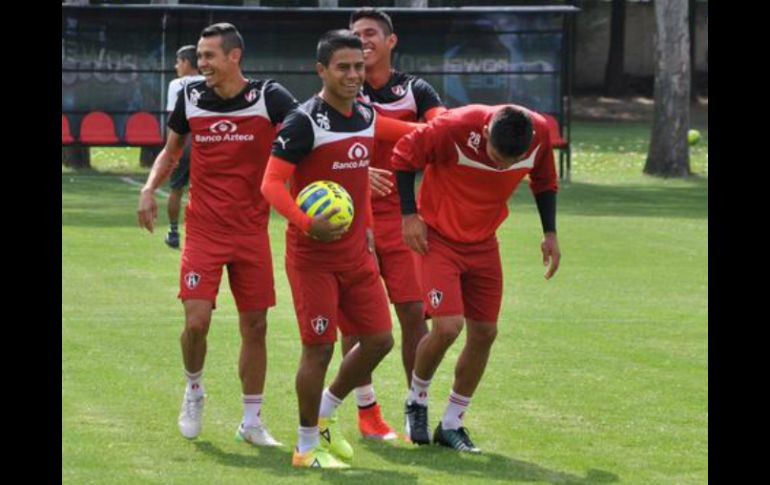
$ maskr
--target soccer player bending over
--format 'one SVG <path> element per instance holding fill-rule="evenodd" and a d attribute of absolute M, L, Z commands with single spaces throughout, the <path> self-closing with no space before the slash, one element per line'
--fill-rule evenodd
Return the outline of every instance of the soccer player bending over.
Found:
<path fill-rule="evenodd" d="M 187 383 L 178 420 L 179 431 L 186 438 L 196 438 L 201 432 L 204 403 L 203 370 L 207 347 L 207 336 L 224 265 L 228 268 L 230 286 L 238 309 L 241 344 L 239 367 L 243 396 L 243 418 L 236 432 L 236 438 L 257 445 L 279 445 L 262 422 L 261 408 L 266 369 L 266 309 L 275 305 L 274 282 L 268 232 L 269 206 L 261 195 L 260 186 L 276 127 L 298 103 L 284 87 L 270 80 L 244 79 L 240 67 L 244 46 L 242 37 L 232 24 L 218 23 L 203 29 L 197 47 L 198 67 L 205 80 L 187 83 L 179 95 L 173 112 L 168 122 L 168 135 L 165 147 L 158 156 L 140 196 L 137 212 L 140 226 L 152 232 L 157 210 L 154 192 L 172 172 L 182 152 L 188 133 L 193 137 L 190 167 L 190 196 L 186 209 L 184 246 L 181 259 L 179 298 L 184 302 L 185 324 L 181 337 L 182 353 Z"/>
<path fill-rule="evenodd" d="M 372 221 L 368 167 L 375 137 L 395 141 L 418 125 L 376 116 L 373 108 L 356 100 L 365 76 L 362 42 L 347 29 L 324 33 L 317 46 L 317 71 L 323 83 L 323 89 L 287 117 L 275 141 L 262 186 L 263 195 L 288 221 L 286 248 L 286 272 L 291 287 L 302 343 L 302 350 L 296 382 L 300 421 L 292 465 L 299 467 L 348 468 L 353 455 L 352 447 L 339 432 L 335 411 L 352 389 L 364 380 L 392 348 L 391 322 L 387 300 L 372 252 Z M 294 203 L 294 199 L 305 186 L 317 180 L 331 180 L 343 186 L 351 196 L 356 214 L 346 233 L 344 223 L 334 224 L 329 219 L 337 210 L 311 218 Z M 332 383 L 324 390 L 324 381 L 337 337 L 337 328 L 346 336 L 355 336 L 359 343 L 346 354 Z"/>
<path fill-rule="evenodd" d="M 560 255 L 555 224 L 557 183 L 551 144 L 545 119 L 537 113 L 516 105 L 487 106 L 470 105 L 451 110 L 400 140 L 395 147 L 392 162 L 396 172 L 401 204 L 403 240 L 422 258 L 422 285 L 425 308 L 433 320 L 431 331 L 419 343 L 405 412 L 411 440 L 419 444 L 430 444 L 428 425 L 428 391 L 431 380 L 445 353 L 466 325 L 466 341 L 455 367 L 455 377 L 445 412 L 433 435 L 434 443 L 461 451 L 479 453 L 462 423 L 466 410 L 483 374 L 497 331 L 497 321 L 501 303 L 503 280 L 496 230 L 508 215 L 508 200 L 522 179 L 527 176 L 536 201 L 544 233 L 541 245 L 547 280 L 558 270 Z M 415 171 L 423 169 L 424 174 L 417 205 L 414 196 Z"/>

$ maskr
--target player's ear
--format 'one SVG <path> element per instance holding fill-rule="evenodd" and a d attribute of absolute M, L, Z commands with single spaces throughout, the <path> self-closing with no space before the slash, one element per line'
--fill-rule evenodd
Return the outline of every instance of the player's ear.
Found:
<path fill-rule="evenodd" d="M 228 54 L 228 56 L 232 62 L 233 62 L 239 65 L 242 58 L 243 52 L 243 50 L 239 48 L 232 48 Z"/>
<path fill-rule="evenodd" d="M 487 124 L 483 127 L 482 131 L 483 135 L 486 139 L 489 139 L 490 132 L 489 129 L 489 125 Z"/>
<path fill-rule="evenodd" d="M 324 73 L 326 68 L 322 63 L 318 62 L 316 62 L 315 69 L 316 67 L 316 71 L 319 77 L 322 77 Z"/>
<path fill-rule="evenodd" d="M 388 36 L 387 40 L 387 44 L 391 50 L 395 48 L 398 42 L 398 38 L 396 34 L 394 33 L 393 33 Z"/>

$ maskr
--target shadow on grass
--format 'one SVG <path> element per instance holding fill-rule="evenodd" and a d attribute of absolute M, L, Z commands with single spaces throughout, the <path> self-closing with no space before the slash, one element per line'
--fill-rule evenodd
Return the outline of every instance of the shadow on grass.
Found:
<path fill-rule="evenodd" d="M 619 477 L 613 473 L 601 470 L 589 469 L 584 477 L 545 468 L 535 464 L 492 453 L 483 453 L 479 455 L 472 455 L 436 446 L 408 447 L 395 446 L 385 443 L 363 440 L 359 443 L 386 460 L 399 465 L 419 466 L 455 475 L 460 483 L 465 478 L 476 478 L 486 480 L 493 480 L 523 482 L 543 482 L 555 484 L 582 485 L 614 483 L 619 481 Z"/>
<path fill-rule="evenodd" d="M 708 178 L 700 177 L 691 177 L 682 185 L 668 186 L 661 183 L 617 185 L 574 182 L 562 186 L 559 190 L 557 209 L 559 215 L 611 216 L 683 218 L 690 219 L 708 219 Z M 522 187 L 510 202 L 514 207 L 523 204 L 534 204 L 534 200 L 526 187 Z"/>
<path fill-rule="evenodd" d="M 244 453 L 232 453 L 224 451 L 209 441 L 194 441 L 197 450 L 211 457 L 224 466 L 248 468 L 269 472 L 280 477 L 294 476 L 299 480 L 306 478 L 321 476 L 321 480 L 333 483 L 357 485 L 378 483 L 397 484 L 417 484 L 418 478 L 415 474 L 379 469 L 371 469 L 356 467 L 344 470 L 321 470 L 302 468 L 295 468 L 291 466 L 292 453 L 283 447 L 279 448 L 263 447 L 248 447 L 244 444 Z"/>

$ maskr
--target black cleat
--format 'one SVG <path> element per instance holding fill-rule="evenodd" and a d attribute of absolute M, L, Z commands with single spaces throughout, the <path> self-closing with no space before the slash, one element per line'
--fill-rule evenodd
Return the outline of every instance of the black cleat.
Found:
<path fill-rule="evenodd" d="M 179 233 L 175 231 L 169 231 L 165 237 L 163 241 L 170 247 L 178 250 L 180 241 Z"/>
<path fill-rule="evenodd" d="M 430 437 L 428 427 L 428 408 L 415 402 L 411 403 L 407 402 L 405 405 L 405 420 L 406 434 L 413 443 L 420 445 L 426 445 L 430 444 Z"/>
<path fill-rule="evenodd" d="M 442 428 L 442 424 L 440 422 L 434 433 L 433 442 L 442 446 L 452 448 L 459 451 L 477 454 L 481 453 L 481 450 L 474 445 L 469 436 L 466 428 L 462 427 L 455 430 L 446 430 Z"/>

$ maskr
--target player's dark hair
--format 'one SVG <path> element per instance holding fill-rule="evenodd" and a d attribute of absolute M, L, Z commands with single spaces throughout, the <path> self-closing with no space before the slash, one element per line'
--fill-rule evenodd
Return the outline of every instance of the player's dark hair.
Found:
<path fill-rule="evenodd" d="M 363 46 L 362 41 L 349 30 L 345 29 L 338 29 L 329 31 L 322 35 L 317 45 L 317 61 L 327 67 L 334 53 L 338 50 L 347 48 L 363 50 Z"/>
<path fill-rule="evenodd" d="M 192 45 L 185 45 L 177 50 L 176 57 L 180 59 L 189 61 L 193 69 L 197 69 L 197 61 L 196 46 Z"/>
<path fill-rule="evenodd" d="M 221 43 L 224 53 L 227 54 L 234 48 L 238 48 L 244 51 L 245 49 L 243 38 L 234 25 L 222 22 L 224 23 L 219 23 L 213 24 L 203 29 L 200 36 L 204 38 L 216 36 L 221 36 Z"/>
<path fill-rule="evenodd" d="M 392 20 L 388 14 L 374 7 L 364 7 L 358 9 L 351 14 L 349 22 L 350 28 L 357 20 L 364 18 L 369 18 L 378 22 L 386 37 L 394 32 Z"/>
<path fill-rule="evenodd" d="M 498 153 L 505 157 L 515 157 L 524 154 L 530 146 L 533 135 L 533 128 L 532 121 L 527 113 L 521 110 L 511 106 L 506 106 L 498 111 L 492 118 L 490 129 L 489 141 Z"/>

